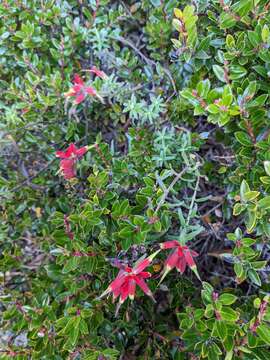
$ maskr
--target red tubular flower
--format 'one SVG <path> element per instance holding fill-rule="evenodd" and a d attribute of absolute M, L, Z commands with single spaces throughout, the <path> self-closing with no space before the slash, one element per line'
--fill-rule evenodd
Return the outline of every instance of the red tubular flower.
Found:
<path fill-rule="evenodd" d="M 186 266 L 190 266 L 191 270 L 195 272 L 196 276 L 200 279 L 195 262 L 193 258 L 198 256 L 198 253 L 190 249 L 186 246 L 182 246 L 177 240 L 171 240 L 173 241 L 168 241 L 160 244 L 161 249 L 175 249 L 168 257 L 165 262 L 164 267 L 164 272 L 160 282 L 163 280 L 170 270 L 171 271 L 175 267 L 181 274 L 185 272 Z"/>
<path fill-rule="evenodd" d="M 144 279 L 151 277 L 151 273 L 144 271 L 145 268 L 149 266 L 153 259 L 160 250 L 159 250 L 153 254 L 145 259 L 139 261 L 133 268 L 126 266 L 120 270 L 116 278 L 111 283 L 109 286 L 100 297 L 101 298 L 105 296 L 110 293 L 114 294 L 113 295 L 113 301 L 118 297 L 120 297 L 118 310 L 121 305 L 128 297 L 132 300 L 134 299 L 137 284 L 143 292 L 154 300 L 153 295 Z"/>
<path fill-rule="evenodd" d="M 94 88 L 86 86 L 84 82 L 78 74 L 75 74 L 74 79 L 74 84 L 72 88 L 66 93 L 64 94 L 66 98 L 67 97 L 75 97 L 75 102 L 76 104 L 80 104 L 86 97 L 88 95 L 95 96 L 101 99 L 101 97 L 99 96 Z"/>
<path fill-rule="evenodd" d="M 73 143 L 71 143 L 67 149 L 66 151 L 57 151 L 56 153 L 56 157 L 58 157 L 62 159 L 71 159 L 69 158 L 77 159 L 81 158 L 87 151 L 88 150 L 87 146 L 85 146 L 81 148 L 77 148 L 75 144 Z"/>
<path fill-rule="evenodd" d="M 63 173 L 65 179 L 70 179 L 76 177 L 76 170 L 75 165 L 76 167 L 76 161 L 79 159 L 87 152 L 88 148 L 85 146 L 81 148 L 77 148 L 72 142 L 66 151 L 57 151 L 55 156 L 61 159 L 60 164 L 60 168 Z"/>
<path fill-rule="evenodd" d="M 98 69 L 94 66 L 89 70 L 89 72 L 93 73 L 97 76 L 103 79 L 105 79 L 109 77 L 105 74 L 106 73 Z"/>

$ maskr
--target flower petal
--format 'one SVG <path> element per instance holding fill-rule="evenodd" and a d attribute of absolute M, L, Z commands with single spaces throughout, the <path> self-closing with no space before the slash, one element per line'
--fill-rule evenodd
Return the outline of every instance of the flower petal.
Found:
<path fill-rule="evenodd" d="M 82 85 L 74 85 L 73 88 L 72 88 L 75 93 L 76 94 L 77 94 L 83 90 L 84 88 L 84 86 Z"/>
<path fill-rule="evenodd" d="M 70 179 L 76 177 L 75 164 L 75 163 L 74 159 L 64 159 L 60 161 L 60 167 L 63 173 L 65 179 Z"/>
<path fill-rule="evenodd" d="M 185 257 L 180 257 L 177 262 L 176 265 L 177 270 L 182 274 L 183 274 L 186 268 L 187 263 Z"/>
<path fill-rule="evenodd" d="M 191 250 L 190 250 L 191 255 L 194 257 L 200 256 L 198 255 L 200 254 L 195 251 Z"/>
<path fill-rule="evenodd" d="M 85 87 L 85 89 L 83 90 L 87 91 L 85 92 L 92 96 L 95 96 L 96 94 L 96 90 L 94 88 L 90 87 Z"/>
<path fill-rule="evenodd" d="M 77 74 L 75 74 L 74 77 L 74 83 L 77 84 L 82 85 L 83 87 L 84 83 L 84 82 L 81 77 Z"/>
<path fill-rule="evenodd" d="M 76 154 L 78 157 L 82 157 L 88 150 L 87 146 L 84 146 L 84 147 L 77 149 L 76 150 Z"/>
<path fill-rule="evenodd" d="M 69 157 L 68 156 L 67 157 L 66 152 L 60 151 L 56 151 L 56 157 L 64 159 Z"/>
<path fill-rule="evenodd" d="M 94 66 L 88 71 L 92 73 L 93 73 L 103 79 L 107 78 L 107 75 L 102 71 L 98 69 Z"/>
<path fill-rule="evenodd" d="M 135 280 L 137 284 L 142 290 L 146 295 L 150 297 L 154 300 L 153 295 L 150 289 L 144 280 L 140 276 L 136 276 L 135 279 Z"/>
<path fill-rule="evenodd" d="M 112 292 L 114 297 L 115 299 L 119 295 L 121 291 L 121 287 L 125 281 L 126 279 L 126 275 L 124 271 L 122 270 L 120 270 L 116 278 L 111 283 L 105 291 L 100 295 L 99 299 L 100 299 L 105 296 L 111 292 Z"/>
<path fill-rule="evenodd" d="M 136 283 L 134 279 L 130 279 L 128 283 L 129 288 L 128 290 L 128 294 L 130 299 L 133 300 L 135 295 Z"/>
<path fill-rule="evenodd" d="M 168 256 L 168 257 L 165 262 L 165 268 L 169 268 L 171 269 L 175 267 L 177 262 L 179 258 L 178 251 L 178 249 L 174 250 L 172 254 Z"/>
<path fill-rule="evenodd" d="M 121 305 L 127 298 L 129 294 L 129 281 L 126 281 L 123 285 L 122 287 L 121 285 L 120 300 Z"/>
<path fill-rule="evenodd" d="M 111 291 L 113 291 L 118 288 L 122 286 L 126 279 L 127 275 L 123 270 L 120 270 L 117 276 L 111 283 L 109 286 L 109 289 L 110 287 Z"/>
<path fill-rule="evenodd" d="M 148 267 L 154 258 L 159 252 L 161 250 L 159 250 L 157 251 L 146 258 L 141 260 L 142 261 L 138 261 L 138 263 L 134 266 L 133 271 L 134 274 L 138 274 L 143 271 L 146 267 Z"/>
<path fill-rule="evenodd" d="M 180 246 L 179 242 L 175 240 L 171 240 L 173 241 L 169 241 L 162 243 L 160 243 L 161 250 L 162 249 L 169 249 L 174 248 Z"/>
<path fill-rule="evenodd" d="M 77 149 L 74 143 L 71 143 L 66 151 L 66 156 L 69 158 L 76 154 Z"/>
<path fill-rule="evenodd" d="M 139 276 L 145 279 L 145 278 L 149 278 L 153 275 L 149 272 L 142 272 L 138 275 L 141 275 Z"/>
<path fill-rule="evenodd" d="M 78 104 L 79 104 L 84 101 L 85 97 L 86 96 L 82 93 L 78 94 L 80 95 L 76 95 L 75 103 Z"/>
<path fill-rule="evenodd" d="M 192 267 L 196 266 L 195 262 L 193 258 L 189 249 L 185 250 L 184 251 L 184 256 L 188 265 L 188 266 L 192 268 Z"/>

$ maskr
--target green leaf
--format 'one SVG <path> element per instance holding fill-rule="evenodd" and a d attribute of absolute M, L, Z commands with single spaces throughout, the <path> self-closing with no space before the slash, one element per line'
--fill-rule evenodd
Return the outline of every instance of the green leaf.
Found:
<path fill-rule="evenodd" d="M 263 27 L 261 35 L 262 39 L 264 43 L 268 43 L 269 41 L 270 33 L 269 28 L 266 23 Z"/>
<path fill-rule="evenodd" d="M 234 354 L 232 350 L 227 352 L 224 360 L 232 360 L 233 358 L 233 354 Z"/>
<path fill-rule="evenodd" d="M 243 94 L 243 98 L 246 99 L 248 96 L 248 102 L 253 96 L 254 98 L 254 96 L 256 92 L 257 85 L 256 81 L 252 81 L 252 83 L 251 81 L 245 90 Z"/>
<path fill-rule="evenodd" d="M 262 176 L 261 178 L 260 176 L 260 180 L 263 184 L 267 185 L 270 185 L 270 176 Z"/>
<path fill-rule="evenodd" d="M 251 332 L 248 332 L 248 345 L 251 349 L 252 348 L 256 347 L 258 342 L 258 338 Z"/>
<path fill-rule="evenodd" d="M 258 204 L 260 208 L 265 209 L 263 210 L 270 209 L 270 196 L 267 196 L 263 198 L 264 199 L 259 200 Z"/>
<path fill-rule="evenodd" d="M 257 97 L 253 100 L 248 103 L 247 106 L 248 109 L 255 107 L 259 107 L 265 104 L 266 101 L 268 97 L 268 94 L 263 94 Z"/>
<path fill-rule="evenodd" d="M 236 262 L 234 265 L 234 270 L 236 274 L 236 275 L 238 278 L 242 278 L 243 274 L 244 274 L 244 270 L 242 264 L 240 262 Z"/>
<path fill-rule="evenodd" d="M 264 161 L 264 168 L 268 176 L 270 176 L 270 161 Z"/>
<path fill-rule="evenodd" d="M 245 181 L 247 180 L 243 180 L 240 187 L 240 196 L 242 201 L 245 202 L 247 201 L 245 197 L 245 194 L 248 192 L 250 192 L 250 189 L 248 183 Z"/>
<path fill-rule="evenodd" d="M 77 257 L 73 257 L 69 259 L 68 259 L 62 271 L 63 273 L 67 273 L 71 271 L 74 271 L 77 267 L 79 262 L 79 258 Z"/>
<path fill-rule="evenodd" d="M 265 324 L 260 324 L 256 331 L 257 334 L 262 341 L 269 345 L 270 345 L 270 327 Z"/>
<path fill-rule="evenodd" d="M 238 65 L 234 65 L 230 67 L 230 72 L 229 70 L 230 75 L 231 76 L 229 76 L 231 80 L 237 80 L 243 77 L 247 74 L 247 70 L 242 66 Z"/>
<path fill-rule="evenodd" d="M 248 211 L 246 222 L 246 225 L 248 233 L 251 233 L 254 229 L 255 227 L 257 222 L 257 218 L 256 213 L 255 211 Z"/>
<path fill-rule="evenodd" d="M 266 266 L 267 262 L 268 261 L 261 260 L 259 261 L 255 261 L 251 262 L 251 264 L 252 268 L 256 270 L 260 270 L 264 268 Z"/>
<path fill-rule="evenodd" d="M 248 38 L 251 43 L 253 46 L 253 47 L 257 48 L 261 41 L 259 35 L 254 31 L 248 31 Z"/>
<path fill-rule="evenodd" d="M 239 317 L 239 313 L 228 307 L 222 307 L 222 310 L 221 308 L 220 313 L 222 320 L 225 320 L 231 322 L 235 322 L 237 321 Z"/>
<path fill-rule="evenodd" d="M 174 18 L 172 22 L 173 27 L 179 32 L 181 32 L 182 26 L 182 25 L 181 21 L 175 18 Z"/>
<path fill-rule="evenodd" d="M 258 274 L 255 270 L 251 269 L 248 272 L 248 276 L 252 283 L 256 284 L 257 286 L 261 286 L 261 280 Z"/>
<path fill-rule="evenodd" d="M 225 293 L 220 296 L 218 300 L 224 305 L 230 305 L 234 303 L 237 299 L 237 296 L 233 295 L 234 294 Z"/>
<path fill-rule="evenodd" d="M 199 82 L 196 88 L 196 90 L 197 90 L 200 97 L 205 98 L 206 98 L 210 90 L 211 85 L 209 80 L 207 79 L 205 80 L 203 80 Z"/>
<path fill-rule="evenodd" d="M 216 320 L 216 322 L 215 323 L 218 334 L 221 340 L 224 341 L 226 338 L 228 333 L 227 328 L 225 321 L 220 320 Z"/>
<path fill-rule="evenodd" d="M 224 70 L 220 65 L 213 65 L 213 70 L 217 78 L 222 82 L 226 83 L 225 75 Z"/>
<path fill-rule="evenodd" d="M 246 201 L 251 201 L 257 198 L 260 194 L 260 192 L 256 191 L 250 191 L 245 193 L 245 197 Z"/>
<path fill-rule="evenodd" d="M 226 45 L 230 48 L 234 48 L 235 46 L 235 41 L 232 35 L 230 34 L 229 33 L 226 37 Z"/>
<path fill-rule="evenodd" d="M 253 1 L 251 0 L 241 0 L 232 5 L 231 10 L 233 13 L 237 13 L 242 17 L 246 16 L 252 8 L 253 4 Z"/>
<path fill-rule="evenodd" d="M 242 204 L 238 203 L 236 203 L 233 208 L 233 214 L 234 216 L 238 216 L 241 212 L 245 210 L 246 206 Z"/>
<path fill-rule="evenodd" d="M 227 29 L 233 27 L 236 23 L 236 21 L 233 16 L 226 12 L 223 12 L 220 17 L 219 20 L 221 30 L 222 29 Z"/>

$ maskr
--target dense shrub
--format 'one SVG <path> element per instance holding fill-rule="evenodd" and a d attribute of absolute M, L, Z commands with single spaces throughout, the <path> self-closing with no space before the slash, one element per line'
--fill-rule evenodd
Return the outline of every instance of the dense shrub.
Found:
<path fill-rule="evenodd" d="M 270 350 L 269 270 L 270 150 L 269 103 L 270 47 L 270 3 L 266 0 L 215 1 L 203 0 L 193 2 L 168 0 L 118 1 L 101 0 L 59 1 L 23 1 L 3 0 L 0 5 L 0 89 L 1 209 L 0 266 L 1 284 L 0 359 L 83 359 L 87 360 L 124 359 L 268 359 Z"/>

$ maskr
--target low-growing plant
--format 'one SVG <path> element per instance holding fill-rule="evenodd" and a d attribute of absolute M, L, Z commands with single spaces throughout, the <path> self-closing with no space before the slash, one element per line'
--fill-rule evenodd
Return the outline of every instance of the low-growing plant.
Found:
<path fill-rule="evenodd" d="M 127 1 L 90 0 L 45 2 L 4 0 L 0 5 L 0 71 L 1 75 L 0 124 L 1 175 L 0 274 L 0 358 L 93 360 L 140 359 L 229 359 L 268 360 L 270 348 L 269 261 L 270 158 L 269 103 L 270 6 L 266 0 L 211 1 L 178 2 L 173 0 Z"/>

